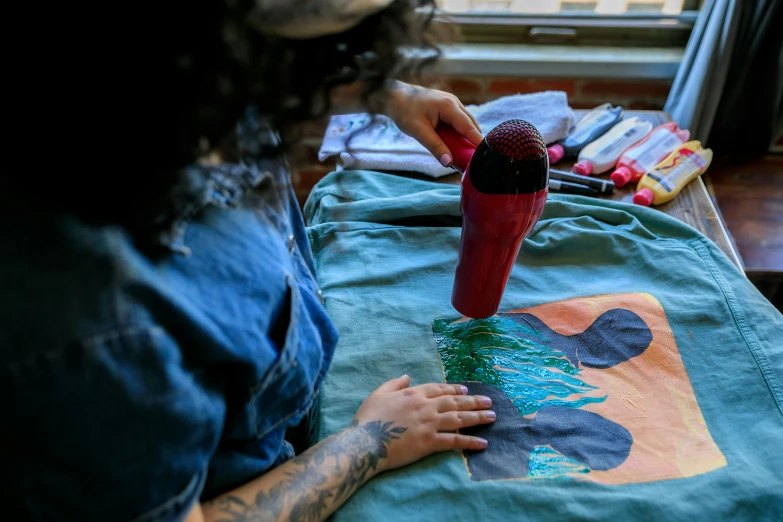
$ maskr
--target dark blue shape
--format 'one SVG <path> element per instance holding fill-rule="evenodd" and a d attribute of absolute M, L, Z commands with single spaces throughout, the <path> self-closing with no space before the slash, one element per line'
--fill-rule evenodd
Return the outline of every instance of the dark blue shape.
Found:
<path fill-rule="evenodd" d="M 608 470 L 616 467 L 626 461 L 633 443 L 633 437 L 624 427 L 593 412 L 563 406 L 547 406 L 538 411 L 533 419 L 525 419 L 505 394 L 496 386 L 475 382 L 464 382 L 471 394 L 489 395 L 493 401 L 493 409 L 497 414 L 497 420 L 491 425 L 480 426 L 459 430 L 464 434 L 480 436 L 488 440 L 488 448 L 480 452 L 465 451 L 472 481 L 525 478 L 529 472 L 529 459 L 534 446 L 549 446 L 560 453 L 595 470 Z"/>
<path fill-rule="evenodd" d="M 529 457 L 534 446 L 531 438 L 521 431 L 532 423 L 524 418 L 503 391 L 492 385 L 474 382 L 461 382 L 469 388 L 469 393 L 489 396 L 493 402 L 492 408 L 497 414 L 496 421 L 492 424 L 460 429 L 461 434 L 480 436 L 488 441 L 487 449 L 478 452 L 464 451 L 473 481 L 519 478 L 527 477 L 529 469 Z"/>
<path fill-rule="evenodd" d="M 652 341 L 652 334 L 646 323 L 636 313 L 623 309 L 612 309 L 602 314 L 582 333 L 570 336 L 561 335 L 548 327 L 543 321 L 531 314 L 523 313 L 500 314 L 523 325 L 531 327 L 543 336 L 552 348 L 562 351 L 574 365 L 601 369 L 610 368 L 639 355 L 645 351 Z"/>
<path fill-rule="evenodd" d="M 605 471 L 621 465 L 629 455 L 633 440 L 631 433 L 621 425 L 605 418 L 594 412 L 562 406 L 548 406 L 539 410 L 529 430 L 535 442 L 534 446 L 541 445 L 548 445 L 560 453 L 576 460 L 594 470 Z"/>

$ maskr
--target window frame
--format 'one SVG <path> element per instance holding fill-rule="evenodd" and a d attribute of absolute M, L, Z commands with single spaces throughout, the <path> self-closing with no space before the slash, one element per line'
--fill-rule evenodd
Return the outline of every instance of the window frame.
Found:
<path fill-rule="evenodd" d="M 436 22 L 449 22 L 459 26 L 463 42 L 474 44 L 494 44 L 505 43 L 510 44 L 611 46 L 615 45 L 641 47 L 684 47 L 695 23 L 702 0 L 686 0 L 681 14 L 669 15 L 658 13 L 632 12 L 618 15 L 603 15 L 588 11 L 569 11 L 559 14 L 524 14 L 497 12 L 476 12 L 450 13 L 438 10 L 435 17 Z"/>

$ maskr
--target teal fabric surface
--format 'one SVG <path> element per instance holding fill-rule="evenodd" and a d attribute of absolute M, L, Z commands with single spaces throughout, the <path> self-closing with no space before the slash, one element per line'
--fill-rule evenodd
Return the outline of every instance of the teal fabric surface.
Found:
<path fill-rule="evenodd" d="M 519 431 L 538 436 L 528 449 L 506 443 L 507 461 L 520 460 L 524 474 L 511 478 L 457 452 L 437 454 L 406 468 L 381 475 L 366 485 L 335 515 L 335 520 L 783 520 L 783 318 L 713 243 L 688 226 L 656 210 L 577 196 L 551 195 L 541 220 L 525 241 L 508 283 L 498 318 L 486 323 L 454 323 L 460 316 L 449 304 L 459 242 L 459 188 L 372 172 L 346 171 L 330 174 L 316 186 L 305 208 L 320 286 L 341 337 L 322 391 L 321 437 L 345 427 L 364 398 L 381 383 L 407 372 L 415 384 L 467 376 L 449 361 L 464 349 L 493 363 L 485 368 L 503 381 L 465 378 L 495 384 L 507 395 L 513 413 L 519 412 Z M 510 339 L 516 373 L 497 373 L 504 365 L 493 345 L 500 338 Z M 587 353 L 602 342 L 629 351 L 620 362 L 600 362 L 606 352 Z M 489 343 L 466 345 L 469 335 L 480 330 Z M 609 439 L 595 443 L 605 424 Z M 600 428 L 590 433 L 586 426 L 595 421 Z"/>

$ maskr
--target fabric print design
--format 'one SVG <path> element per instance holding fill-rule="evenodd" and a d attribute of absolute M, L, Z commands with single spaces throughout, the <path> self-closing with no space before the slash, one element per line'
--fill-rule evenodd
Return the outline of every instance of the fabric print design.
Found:
<path fill-rule="evenodd" d="M 726 466 L 726 459 L 709 434 L 661 304 L 649 294 L 617 294 L 573 299 L 500 314 L 484 320 L 437 319 L 431 324 L 447 382 L 466 384 L 472 393 L 490 396 L 498 418 L 494 424 L 462 430 L 485 438 L 490 442 L 486 451 L 463 453 L 470 478 L 475 481 L 509 479 L 584 479 L 606 484 L 634 483 L 693 476 Z"/>

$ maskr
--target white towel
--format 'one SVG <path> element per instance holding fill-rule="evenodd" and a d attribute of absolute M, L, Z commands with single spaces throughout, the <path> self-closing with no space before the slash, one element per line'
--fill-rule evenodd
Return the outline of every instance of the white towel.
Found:
<path fill-rule="evenodd" d="M 326 131 L 323 143 L 319 152 L 319 160 L 323 161 L 334 156 L 338 156 L 338 171 L 345 168 L 383 171 L 413 171 L 436 177 L 453 173 L 453 169 L 444 167 L 419 143 L 401 132 L 391 120 L 384 116 L 372 116 L 368 114 L 352 114 L 332 117 Z M 535 125 L 547 144 L 563 139 L 575 123 L 574 113 L 567 103 L 567 95 L 559 90 L 531 94 L 506 96 L 479 106 L 471 105 L 466 107 L 479 122 L 484 135 L 499 124 L 510 119 L 523 119 Z"/>

